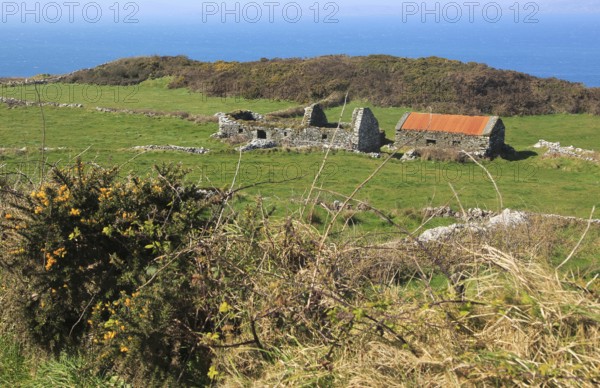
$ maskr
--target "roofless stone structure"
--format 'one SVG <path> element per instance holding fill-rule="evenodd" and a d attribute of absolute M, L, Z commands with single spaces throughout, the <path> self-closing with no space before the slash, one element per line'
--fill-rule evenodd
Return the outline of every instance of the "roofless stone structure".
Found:
<path fill-rule="evenodd" d="M 215 136 L 221 138 L 230 138 L 235 137 L 243 141 L 250 141 L 254 139 L 263 139 L 272 141 L 281 146 L 297 147 L 308 146 L 321 146 L 371 153 L 380 151 L 385 139 L 385 134 L 379 130 L 379 123 L 369 108 L 358 108 L 354 110 L 352 123 L 348 124 L 330 124 L 322 108 L 318 103 L 305 108 L 305 114 L 301 124 L 297 127 L 290 126 L 289 122 L 270 120 L 259 114 L 249 111 L 238 111 L 227 114 L 219 113 L 219 131 Z"/>

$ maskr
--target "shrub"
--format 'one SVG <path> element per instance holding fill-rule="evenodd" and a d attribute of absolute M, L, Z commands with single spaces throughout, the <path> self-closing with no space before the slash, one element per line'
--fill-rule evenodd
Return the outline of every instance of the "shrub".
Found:
<path fill-rule="evenodd" d="M 203 191 L 183 183 L 184 172 L 173 166 L 157 167 L 155 177 L 118 179 L 116 169 L 107 170 L 78 163 L 74 167 L 66 169 L 54 168 L 47 181 L 27 195 L 13 194 L 12 207 L 3 211 L 1 225 L 13 242 L 2 259 L 2 266 L 14 275 L 8 283 L 14 290 L 16 320 L 25 326 L 21 331 L 29 334 L 31 342 L 56 353 L 74 346 L 84 346 L 99 352 L 98 366 L 104 369 L 117 367 L 127 374 L 159 375 L 190 370 L 204 377 L 209 360 L 208 353 L 197 346 L 197 340 L 188 336 L 187 331 L 203 331 L 213 301 L 198 300 L 191 285 L 193 269 L 197 264 L 191 245 L 209 234 L 214 221 L 214 208 L 219 205 L 222 197 L 215 192 Z"/>

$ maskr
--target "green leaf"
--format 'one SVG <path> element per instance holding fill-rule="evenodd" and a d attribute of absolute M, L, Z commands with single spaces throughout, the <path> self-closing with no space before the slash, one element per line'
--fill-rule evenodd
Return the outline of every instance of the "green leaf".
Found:
<path fill-rule="evenodd" d="M 107 236 L 109 237 L 113 234 L 112 233 L 113 230 L 111 226 L 106 226 L 105 228 L 104 226 L 102 233 Z"/>
<path fill-rule="evenodd" d="M 155 275 L 158 271 L 159 270 L 155 267 L 153 266 L 146 268 L 146 274 L 150 276 L 151 276 Z"/>
<path fill-rule="evenodd" d="M 75 228 L 71 234 L 69 236 L 69 240 L 73 241 L 74 240 L 75 240 L 81 236 L 81 232 L 79 228 L 77 227 L 75 227 Z"/>

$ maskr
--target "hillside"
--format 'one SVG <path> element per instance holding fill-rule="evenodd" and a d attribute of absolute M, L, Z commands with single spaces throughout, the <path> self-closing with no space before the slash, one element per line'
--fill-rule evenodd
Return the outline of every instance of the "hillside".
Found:
<path fill-rule="evenodd" d="M 581 113 L 600 114 L 600 88 L 587 88 L 582 85 L 552 78 L 544 79 L 513 71 L 499 70 L 477 63 L 465 63 L 436 57 L 412 59 L 380 55 L 357 57 L 337 55 L 305 59 L 265 59 L 255 62 L 197 62 L 184 57 L 143 57 L 122 59 L 93 68 L 75 72 L 61 78 L 67 82 L 107 85 L 132 85 L 154 78 L 173 76 L 172 88 L 183 87 L 212 96 L 240 96 L 250 99 L 260 98 L 293 101 L 305 103 L 349 92 L 350 98 L 364 100 L 381 107 L 410 107 L 414 109 L 426 109 L 430 106 L 435 112 L 470 114 L 531 115 L 562 113 Z"/>

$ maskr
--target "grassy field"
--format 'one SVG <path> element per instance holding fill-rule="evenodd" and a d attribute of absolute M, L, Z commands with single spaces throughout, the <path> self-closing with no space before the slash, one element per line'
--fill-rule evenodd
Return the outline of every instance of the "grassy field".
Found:
<path fill-rule="evenodd" d="M 50 150 L 44 154 L 49 163 L 68 163 L 78 156 L 97 163 L 123 165 L 123 172 L 145 173 L 152 165 L 167 162 L 179 162 L 192 169 L 190 177 L 202 184 L 225 187 L 233 180 L 239 156 L 234 148 L 210 137 L 218 129 L 215 123 L 199 124 L 176 118 L 152 118 L 141 115 L 96 112 L 95 106 L 170 112 L 181 111 L 197 114 L 212 115 L 216 112 L 249 109 L 264 113 L 295 106 L 293 102 L 279 101 L 211 98 L 182 89 L 167 89 L 168 78 L 145 82 L 136 88 L 58 84 L 40 86 L 41 94 L 48 101 L 84 104 L 84 109 L 45 107 L 46 145 Z M 507 128 L 507 141 L 523 154 L 523 160 L 512 162 L 499 159 L 484 163 L 497 181 L 505 207 L 586 217 L 592 206 L 599 205 L 600 170 L 595 164 L 565 159 L 543 159 L 530 147 L 541 138 L 586 148 L 596 148 L 600 141 L 600 117 L 585 115 L 554 115 L 548 116 L 504 118 Z M 393 159 L 356 197 L 409 224 L 417 225 L 420 220 L 403 218 L 406 209 L 416 209 L 431 205 L 458 205 L 449 184 L 456 189 L 464 207 L 498 208 L 499 202 L 493 186 L 484 172 L 473 164 L 419 161 L 405 164 Z M 321 150 L 270 150 L 243 155 L 241 173 L 238 184 L 242 186 L 264 183 L 243 192 L 250 199 L 259 194 L 282 215 L 297 211 L 302 198 L 307 192 L 324 155 Z M 18 170 L 34 176 L 39 169 L 40 149 L 42 142 L 42 118 L 38 107 L 9 109 L 0 105 L 0 142 L 0 165 L 5 172 Z M 331 155 L 320 186 L 347 196 L 374 171 L 382 161 L 365 156 L 339 151 Z M 131 148 L 150 144 L 207 147 L 212 152 L 201 156 L 170 152 L 139 152 Z M 393 139 L 394 125 L 407 109 L 371 107 L 389 139 Z M 367 230 L 379 229 L 384 223 L 372 214 L 360 214 L 353 218 Z M 4 96 L 36 98 L 29 88 L 2 88 Z M 353 100 L 346 108 L 341 121 L 350 121 L 353 108 L 369 104 Z M 329 121 L 338 121 L 342 107 L 327 110 Z M 325 202 L 342 198 L 329 194 L 322 194 Z"/>

